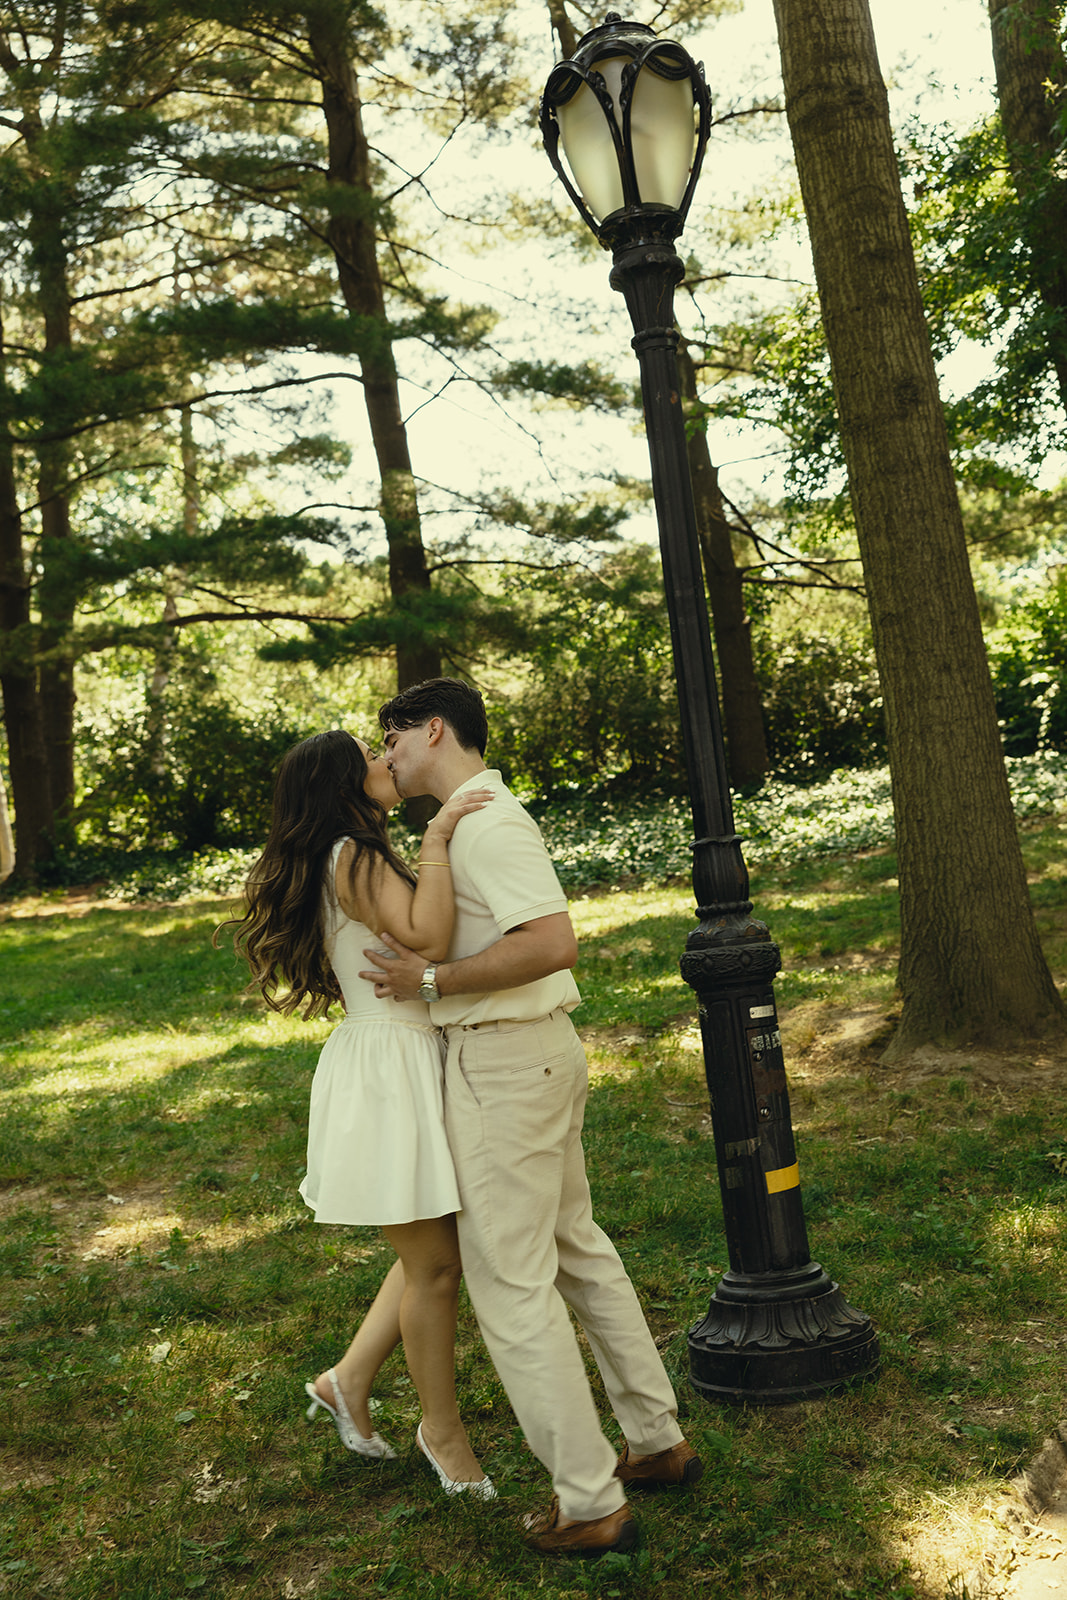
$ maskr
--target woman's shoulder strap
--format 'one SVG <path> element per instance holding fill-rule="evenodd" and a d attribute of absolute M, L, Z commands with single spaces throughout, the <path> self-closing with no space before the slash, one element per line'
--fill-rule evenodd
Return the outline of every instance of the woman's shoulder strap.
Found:
<path fill-rule="evenodd" d="M 324 887 L 331 902 L 336 903 L 336 871 L 340 855 L 345 845 L 351 842 L 349 836 L 343 835 L 334 841 L 327 858 L 324 876 Z"/>

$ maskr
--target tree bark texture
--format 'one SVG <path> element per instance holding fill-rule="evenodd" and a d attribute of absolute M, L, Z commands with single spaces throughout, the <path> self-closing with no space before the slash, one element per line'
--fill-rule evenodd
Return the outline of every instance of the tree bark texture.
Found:
<path fill-rule="evenodd" d="M 999 107 L 1014 187 L 1022 208 L 1024 241 L 1028 249 L 1032 281 L 1048 313 L 1049 358 L 1056 374 L 1063 406 L 1067 410 L 1067 178 L 1063 166 L 1063 148 L 1067 125 L 1067 60 L 1061 39 L 1064 6 L 1061 0 L 988 0 Z"/>
<path fill-rule="evenodd" d="M 11 796 L 15 817 L 16 856 L 14 869 L 17 880 L 33 880 L 39 862 L 50 856 L 53 819 L 51 785 L 36 672 L 31 656 L 31 586 L 24 555 L 21 518 L 12 448 L 3 416 L 4 433 L 0 441 L 0 689 L 8 748 Z M 4 392 L 2 335 L 0 331 L 0 395 Z"/>
<path fill-rule="evenodd" d="M 8 806 L 6 786 L 0 772 L 0 885 L 12 874 L 15 866 L 15 850 L 13 833 Z"/>
<path fill-rule="evenodd" d="M 886 97 L 867 0 L 775 0 L 787 110 L 807 217 L 887 717 L 893 780 L 901 904 L 901 1024 L 888 1055 L 899 1058 L 925 1043 L 957 1044 L 1030 1035 L 1062 1026 L 1064 1012 L 1037 939 L 1004 766 L 989 673 L 896 163 Z"/>
<path fill-rule="evenodd" d="M 50 774 L 35 669 L 26 659 L 31 635 L 30 585 L 22 551 L 21 522 L 9 449 L 6 443 L 0 451 L 0 649 L 4 654 L 0 677 L 16 833 L 16 878 L 31 881 L 40 862 L 50 857 L 53 816 Z"/>
<path fill-rule="evenodd" d="M 168 729 L 167 693 L 177 656 L 179 637 L 177 600 L 185 590 L 186 572 L 179 567 L 169 566 L 163 574 L 164 603 L 161 620 L 163 625 L 154 653 L 152 673 L 146 689 L 145 735 L 151 771 L 161 781 L 166 775 L 166 756 Z M 201 506 L 197 450 L 194 436 L 191 405 L 183 405 L 180 410 L 180 437 L 182 477 L 183 529 L 186 538 L 192 541 L 200 531 Z"/>
<path fill-rule="evenodd" d="M 63 418 L 58 406 L 51 425 L 54 437 L 37 445 L 38 488 L 41 522 L 39 605 L 40 616 L 38 681 L 54 821 L 72 811 L 74 798 L 74 658 L 70 646 L 75 610 L 75 591 L 62 566 L 71 535 L 69 475 L 69 447 L 62 437 Z M 30 90 L 21 125 L 35 180 L 35 196 L 28 229 L 38 306 L 43 326 L 43 371 L 60 369 L 72 347 L 71 296 L 68 281 L 67 229 L 72 226 L 65 183 L 57 182 L 46 157 L 41 155 L 44 127 L 36 89 Z M 52 380 L 56 397 L 66 393 L 62 381 Z M 62 47 L 60 30 L 53 55 Z"/>
<path fill-rule="evenodd" d="M 41 556 L 42 572 L 39 589 L 41 619 L 38 637 L 40 649 L 39 690 L 55 820 L 70 814 L 74 799 L 74 718 L 76 699 L 73 656 L 69 644 L 74 625 L 75 593 L 62 571 L 63 546 L 70 540 L 71 530 L 66 449 L 51 445 L 39 448 L 38 488 L 41 511 Z"/>
<path fill-rule="evenodd" d="M 758 784 L 766 777 L 768 762 L 760 688 L 754 665 L 750 622 L 745 610 L 742 572 L 735 560 L 731 528 L 726 517 L 716 469 L 709 454 L 706 432 L 699 430 L 687 435 L 687 450 L 704 572 L 709 595 L 730 779 L 734 786 Z M 690 352 L 680 343 L 678 353 L 680 388 L 687 411 L 697 399 L 696 369 Z"/>
<path fill-rule="evenodd" d="M 319 79 L 328 138 L 328 183 L 348 190 L 348 197 L 334 209 L 327 230 L 345 303 L 352 315 L 376 321 L 381 333 L 360 357 L 364 396 L 380 478 L 380 509 L 388 544 L 390 592 L 402 616 L 409 601 L 428 594 L 431 585 L 423 544 L 416 487 L 400 403 L 397 376 L 378 258 L 370 155 L 363 127 L 360 97 L 345 24 L 337 9 L 326 5 L 308 14 L 309 39 Z M 425 638 L 417 608 L 409 607 L 412 625 L 396 645 L 398 689 L 441 673 L 440 651 Z"/>

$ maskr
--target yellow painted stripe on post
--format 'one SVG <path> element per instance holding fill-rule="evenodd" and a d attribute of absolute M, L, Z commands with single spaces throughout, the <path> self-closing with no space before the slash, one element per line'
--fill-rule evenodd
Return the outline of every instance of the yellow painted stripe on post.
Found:
<path fill-rule="evenodd" d="M 799 1187 L 799 1166 L 797 1162 L 788 1167 L 769 1171 L 765 1174 L 768 1192 L 772 1194 Z"/>

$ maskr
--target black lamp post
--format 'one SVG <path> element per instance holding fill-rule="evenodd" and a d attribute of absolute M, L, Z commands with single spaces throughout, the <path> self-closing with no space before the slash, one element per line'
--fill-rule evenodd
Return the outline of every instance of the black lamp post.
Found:
<path fill-rule="evenodd" d="M 692 1384 L 710 1399 L 777 1404 L 818 1395 L 878 1369 L 879 1345 L 869 1317 L 853 1308 L 809 1252 L 772 982 L 782 962 L 765 924 L 752 918 L 748 876 L 732 814 L 677 371 L 673 293 L 685 270 L 672 242 L 681 233 L 702 162 L 710 124 L 710 101 L 701 67 L 677 44 L 657 37 L 650 28 L 609 13 L 551 73 L 542 99 L 541 128 L 549 158 L 583 219 L 614 258 L 609 282 L 623 294 L 636 332 L 632 344 L 638 356 L 695 835 L 693 878 L 699 925 L 688 937 L 680 971 L 697 994 L 730 1264 L 712 1296 L 707 1316 L 689 1332 Z"/>

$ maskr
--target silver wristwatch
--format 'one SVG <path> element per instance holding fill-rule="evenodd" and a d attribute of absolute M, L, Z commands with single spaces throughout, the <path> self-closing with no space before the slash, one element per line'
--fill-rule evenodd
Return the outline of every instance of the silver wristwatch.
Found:
<path fill-rule="evenodd" d="M 428 1003 L 433 1003 L 439 1001 L 441 997 L 436 981 L 437 966 L 434 964 L 427 967 L 424 972 L 417 993 L 419 998 Z"/>

